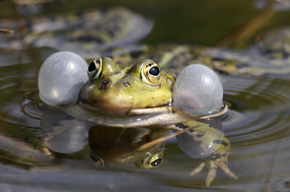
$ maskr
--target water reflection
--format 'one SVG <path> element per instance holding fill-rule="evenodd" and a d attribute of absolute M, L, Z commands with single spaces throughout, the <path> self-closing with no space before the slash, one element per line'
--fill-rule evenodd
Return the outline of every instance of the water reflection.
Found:
<path fill-rule="evenodd" d="M 91 151 L 91 156 L 95 160 L 100 162 L 102 166 L 110 167 L 111 166 L 124 166 L 132 164 L 135 164 L 137 167 L 145 169 L 158 167 L 162 163 L 163 159 L 163 154 L 164 146 L 163 142 L 158 143 L 142 150 L 138 150 L 139 147 L 147 143 L 155 140 L 167 134 L 168 134 L 168 130 L 159 128 L 155 129 L 151 128 L 130 128 L 124 129 L 100 126 L 96 126 L 91 128 L 89 132 L 89 144 Z"/>
<path fill-rule="evenodd" d="M 143 127 L 129 128 L 110 127 L 103 125 L 94 125 L 89 122 L 77 119 L 58 109 L 48 109 L 42 114 L 40 126 L 44 135 L 43 138 L 45 147 L 54 152 L 61 153 L 74 153 L 82 150 L 87 145 L 89 145 L 90 151 L 90 157 L 97 162 L 98 166 L 106 167 L 125 166 L 133 164 L 142 169 L 155 168 L 159 166 L 163 160 L 164 142 L 168 136 L 170 129 L 162 128 L 147 128 Z M 229 143 L 222 131 L 222 125 L 220 119 L 204 119 L 201 123 L 196 122 L 196 128 L 187 131 L 172 133 L 173 136 L 177 134 L 177 142 L 182 151 L 191 157 L 202 159 L 210 159 L 221 158 L 221 154 L 227 157 L 230 148 Z M 180 124 L 179 127 L 184 128 L 191 128 L 186 124 Z"/>
<path fill-rule="evenodd" d="M 225 92 L 225 99 L 232 104 L 231 109 L 221 121 L 212 123 L 216 128 L 224 131 L 232 146 L 229 158 L 229 166 L 239 177 L 239 181 L 230 181 L 226 175 L 219 171 L 213 185 L 233 189 L 249 189 L 255 191 L 260 190 L 262 186 L 268 186 L 273 189 L 283 186 L 289 176 L 289 140 L 290 134 L 288 130 L 290 126 L 289 119 L 289 90 L 290 82 L 288 78 L 253 77 L 245 76 L 226 75 L 222 78 Z M 46 109 L 41 121 L 26 115 L 20 110 L 19 101 L 26 103 L 36 99 L 37 95 L 26 94 L 26 100 L 22 98 L 23 95 L 19 93 L 19 87 L 17 83 L 18 74 L 15 66 L 2 67 L 3 71 L 0 82 L 1 92 L 1 127 L 4 133 L 18 140 L 18 145 L 11 145 L 15 148 L 8 148 L 4 145 L 5 137 L 1 142 L 3 149 L 8 149 L 11 153 L 15 153 L 17 158 L 21 159 L 20 163 L 25 164 L 29 163 L 20 158 L 24 153 L 29 160 L 33 157 L 21 142 L 28 138 L 33 147 L 38 145 L 41 136 L 39 127 L 44 127 L 40 130 L 46 133 L 45 140 L 47 147 L 59 153 L 76 153 L 81 149 L 88 158 L 91 153 L 84 148 L 88 143 L 107 164 L 113 166 L 123 164 L 112 160 L 116 157 L 119 161 L 121 156 L 118 152 L 110 156 L 104 152 L 109 148 L 108 144 L 103 148 L 96 148 L 104 141 L 99 136 L 99 141 L 94 141 L 91 136 L 95 134 L 106 135 L 103 129 L 93 128 L 88 132 L 91 125 L 75 119 L 61 111 Z M 180 141 L 184 142 L 183 145 L 198 146 L 190 143 L 195 141 L 186 138 L 186 132 L 176 138 L 177 142 L 183 152 L 176 148 L 176 144 L 172 140 L 168 141 L 164 153 L 165 159 L 160 167 L 152 172 L 148 173 L 143 177 L 138 174 L 139 184 L 150 183 L 152 178 L 157 182 L 162 184 L 187 187 L 204 186 L 204 182 L 206 171 L 192 177 L 188 176 L 189 172 L 201 162 L 189 157 L 200 158 L 196 153 L 200 148 L 182 147 Z M 138 134 L 149 135 L 148 140 L 162 136 L 161 130 L 154 135 L 152 131 L 142 128 L 138 131 L 130 128 L 120 138 L 126 138 L 125 135 L 135 135 L 132 139 L 123 140 L 128 147 L 123 153 L 128 156 L 134 154 L 134 147 L 130 147 L 136 140 Z M 110 177 L 111 172 L 106 173 L 98 170 L 86 160 L 87 166 L 84 170 L 94 169 L 94 175 Z M 67 165 L 59 169 L 57 177 L 63 176 L 72 177 L 63 170 L 71 166 L 69 158 L 63 157 Z M 113 139 L 123 129 L 107 129 L 115 133 L 105 137 Z M 50 174 L 46 172 L 38 172 L 38 182 Z M 31 82 L 31 70 L 24 71 L 27 77 L 23 80 Z M 137 153 L 134 160 L 143 158 L 142 153 Z M 36 81 L 28 86 L 36 88 Z M 139 172 L 129 167 L 128 170 L 139 173 Z M 18 160 L 12 157 L 10 163 Z M 35 155 L 42 155 L 39 150 Z M 117 141 L 116 150 L 120 147 Z M 37 164 L 30 161 L 33 167 Z M 86 176 L 75 171 L 75 174 Z M 37 109 L 36 114 L 43 111 Z M 4 158 L 6 152 L 1 152 Z M 31 172 L 25 173 L 31 177 Z M 81 158 L 75 155 L 75 159 Z M 49 161 L 51 166 L 54 162 Z M 32 105 L 30 110 L 34 110 Z"/>
<path fill-rule="evenodd" d="M 79 120 L 57 109 L 49 109 L 43 113 L 40 126 L 44 134 L 44 141 L 45 145 L 51 150 L 55 152 L 62 153 L 72 153 L 77 152 L 83 149 L 88 143 L 88 135 L 87 133 L 90 126 L 87 122 Z"/>
<path fill-rule="evenodd" d="M 208 120 L 203 120 L 201 121 L 209 125 L 207 129 L 203 128 L 197 128 L 193 130 L 189 130 L 189 131 L 179 135 L 176 137 L 177 143 L 181 150 L 189 156 L 193 158 L 202 159 L 206 158 L 210 158 L 215 155 L 219 155 L 224 153 L 224 151 L 220 151 L 218 150 L 221 146 L 224 141 L 224 136 L 225 138 L 223 131 L 222 123 L 220 119 L 206 119 Z M 195 138 L 194 136 L 193 138 L 192 132 L 196 132 Z M 208 135 L 206 132 L 204 131 L 208 131 Z M 229 143 L 225 144 L 228 145 Z"/>

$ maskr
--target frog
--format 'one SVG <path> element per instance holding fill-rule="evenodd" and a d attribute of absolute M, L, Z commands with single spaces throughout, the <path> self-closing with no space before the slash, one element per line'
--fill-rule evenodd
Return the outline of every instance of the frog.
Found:
<path fill-rule="evenodd" d="M 131 65 L 125 64 L 117 64 L 112 57 L 100 57 L 89 63 L 87 72 L 89 80 L 83 85 L 79 94 L 79 99 L 75 104 L 63 108 L 63 111 L 79 119 L 92 122 L 96 126 L 101 127 L 105 130 L 118 128 L 125 130 L 129 128 L 139 129 L 144 128 L 151 128 L 154 134 L 154 129 L 172 130 L 174 136 L 182 134 L 189 134 L 191 139 L 195 141 L 194 146 L 198 152 L 194 155 L 206 161 L 192 171 L 190 175 L 194 175 L 198 173 L 203 169 L 205 165 L 209 165 L 209 173 L 206 180 L 206 185 L 209 186 L 215 177 L 217 166 L 233 179 L 239 178 L 227 167 L 227 161 L 230 149 L 230 142 L 221 131 L 205 123 L 198 121 L 202 118 L 209 118 L 213 116 L 219 116 L 224 113 L 227 109 L 226 107 L 217 113 L 212 115 L 200 117 L 182 111 L 172 105 L 173 89 L 175 78 L 160 67 L 156 62 L 151 59 L 145 59 L 138 61 Z M 165 141 L 168 135 L 162 136 L 157 137 L 159 138 L 150 139 L 145 143 L 133 145 L 133 155 L 129 158 L 137 167 L 145 169 L 158 167 L 162 161 L 163 157 L 163 151 L 158 149 L 153 152 L 149 148 L 156 145 L 161 147 L 160 143 Z M 110 164 L 104 160 L 104 156 L 102 150 L 95 149 L 91 151 L 91 156 L 102 165 Z M 129 159 L 122 157 L 120 161 L 127 164 Z M 114 139 L 117 141 L 120 140 L 121 136 Z M 105 146 L 108 144 L 97 144 L 100 146 Z M 94 151 L 100 151 L 101 155 Z M 144 158 L 141 154 L 147 154 Z M 109 158 L 112 163 L 113 158 Z M 115 161 L 121 158 L 116 158 Z"/>
<path fill-rule="evenodd" d="M 237 176 L 230 171 L 226 163 L 230 148 L 230 143 L 221 131 L 205 122 L 196 121 L 197 117 L 172 108 L 167 101 L 164 104 L 168 111 L 164 111 L 159 105 L 159 101 L 156 102 L 159 106 L 144 109 L 142 105 L 134 105 L 135 109 L 129 104 L 126 109 L 125 105 L 115 106 L 121 102 L 111 104 L 103 100 L 111 97 L 107 96 L 101 99 L 106 105 L 95 103 L 99 96 L 97 93 L 100 91 L 100 95 L 104 95 L 103 91 L 110 91 L 102 86 L 104 79 L 100 80 L 99 85 L 95 88 L 96 80 L 90 75 L 91 69 L 101 69 L 98 67 L 93 67 L 89 66 L 88 73 L 91 77 L 93 81 L 88 81 L 81 91 L 79 100 L 73 108 L 73 106 L 59 109 L 51 109 L 44 112 L 41 125 L 42 130 L 46 133 L 44 139 L 45 146 L 50 150 L 60 153 L 74 153 L 82 149 L 88 139 L 90 148 L 90 157 L 95 161 L 97 166 L 105 167 L 118 166 L 125 166 L 133 164 L 142 169 L 149 169 L 159 167 L 163 161 L 164 141 L 169 138 L 184 134 L 190 135 L 188 139 L 177 139 L 179 144 L 184 152 L 190 156 L 201 159 L 205 161 L 198 168 L 191 172 L 192 176 L 202 170 L 206 163 L 210 168 L 210 173 L 206 181 L 206 186 L 210 185 L 215 176 L 216 166 L 221 167 L 223 171 L 236 180 Z M 104 67 L 114 65 L 112 59 L 103 57 L 95 60 L 89 65 L 100 65 Z M 132 78 L 136 82 L 136 76 L 139 81 L 135 85 L 133 94 L 141 87 L 148 84 L 142 85 L 139 73 L 137 76 L 133 71 Z M 89 118 L 85 117 L 82 122 L 83 112 L 79 113 L 79 105 L 86 112 L 90 111 L 92 113 Z M 164 118 L 166 122 L 155 121 L 155 119 L 146 118 L 148 114 Z M 88 121 L 94 122 L 88 126 L 89 138 L 85 138 L 83 133 L 87 128 L 83 125 Z M 150 60 L 146 60 L 129 68 L 139 66 L 137 71 L 140 73 L 142 64 L 147 63 L 154 63 Z M 111 87 L 112 90 L 117 86 L 117 90 L 121 90 L 117 85 L 124 86 L 122 82 Z M 169 94 L 168 98 L 170 103 L 171 95 L 171 88 L 166 86 Z M 94 86 L 93 90 L 98 89 L 96 93 L 90 91 L 90 86 Z M 167 83 L 171 84 L 172 78 L 168 74 L 162 77 L 168 76 L 170 79 Z M 138 126 L 134 122 L 142 121 Z M 127 81 L 130 77 L 130 74 L 126 75 Z M 158 67 L 156 63 L 150 67 Z M 134 121 L 126 121 L 130 118 L 134 119 Z M 187 142 L 192 142 L 189 148 Z M 117 108 L 112 109 L 112 104 Z M 106 80 L 106 72 L 103 72 Z M 167 133 L 173 129 L 173 133 Z M 135 113 L 128 113 L 133 110 Z M 123 97 L 126 101 L 128 97 Z M 118 108 L 119 113 L 115 113 Z M 145 117 L 145 120 L 139 120 Z M 127 96 L 129 92 L 125 92 Z M 134 96 L 139 97 L 139 94 Z"/>

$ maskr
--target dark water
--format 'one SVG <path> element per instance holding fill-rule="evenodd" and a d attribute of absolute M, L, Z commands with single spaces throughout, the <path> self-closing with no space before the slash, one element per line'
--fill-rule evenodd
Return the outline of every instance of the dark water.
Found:
<path fill-rule="evenodd" d="M 231 179 L 220 170 L 210 188 L 205 187 L 204 181 L 207 174 L 207 169 L 195 176 L 189 177 L 189 172 L 200 163 L 200 160 L 190 158 L 179 149 L 173 138 L 166 143 L 165 160 L 159 168 L 150 170 L 140 170 L 133 166 L 104 169 L 97 167 L 89 157 L 89 150 L 86 145 L 81 151 L 71 154 L 56 153 L 57 160 L 38 152 L 41 148 L 42 134 L 40 128 L 40 119 L 27 116 L 21 109 L 21 105 L 25 104 L 37 90 L 37 72 L 43 59 L 51 53 L 52 49 L 40 49 L 30 46 L 27 51 L 18 51 L 2 48 L 1 52 L 0 73 L 0 104 L 1 108 L 0 135 L 0 191 L 125 191 L 137 189 L 141 191 L 264 191 L 290 191 L 290 168 L 289 164 L 290 156 L 290 133 L 288 129 L 290 125 L 290 79 L 286 76 L 266 76 L 262 77 L 235 75 L 223 75 L 224 97 L 232 105 L 227 117 L 222 123 L 225 134 L 231 143 L 231 151 L 229 157 L 229 167 L 239 177 L 238 181 Z M 253 1 L 236 1 L 225 0 L 216 2 L 210 1 L 161 1 L 157 3 L 153 1 L 141 1 L 137 3 L 126 1 L 109 1 L 99 2 L 101 6 L 121 5 L 126 6 L 155 20 L 153 31 L 142 41 L 147 43 L 176 42 L 194 44 L 213 45 L 225 36 L 236 29 L 261 12 L 253 6 Z M 100 5 L 87 0 L 81 4 L 76 1 L 57 1 L 42 7 L 37 6 L 16 8 L 10 1 L 0 1 L 0 8 L 3 13 L 3 18 L 20 17 L 20 12 L 26 10 L 30 13 L 36 9 L 40 9 L 44 15 L 85 9 Z M 261 27 L 265 29 L 275 26 L 288 25 L 289 10 L 275 13 L 271 21 Z M 38 115 L 43 111 L 37 107 L 28 109 Z M 253 35 L 247 41 L 253 40 Z"/>

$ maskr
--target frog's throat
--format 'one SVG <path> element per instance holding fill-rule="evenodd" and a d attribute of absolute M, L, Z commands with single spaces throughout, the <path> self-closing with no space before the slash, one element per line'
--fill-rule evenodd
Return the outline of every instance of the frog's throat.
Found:
<path fill-rule="evenodd" d="M 187 121 L 192 120 L 197 120 L 201 118 L 207 118 L 212 117 L 219 116 L 227 112 L 228 108 L 225 104 L 217 113 L 202 117 L 197 116 L 186 113 L 172 106 L 160 107 L 156 108 L 136 109 L 132 109 L 129 114 L 128 111 L 124 112 L 117 111 L 107 111 L 100 109 L 94 111 L 85 109 L 78 105 L 72 105 L 62 109 L 67 113 L 78 119 L 82 120 L 87 121 L 95 125 L 99 124 L 108 126 L 128 128 L 133 127 L 167 127 L 163 125 L 168 125 Z"/>

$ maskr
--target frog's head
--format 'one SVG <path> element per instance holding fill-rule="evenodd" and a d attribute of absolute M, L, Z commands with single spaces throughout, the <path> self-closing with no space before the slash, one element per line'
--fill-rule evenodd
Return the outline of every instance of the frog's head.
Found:
<path fill-rule="evenodd" d="M 128 111 L 134 109 L 154 108 L 169 105 L 172 99 L 172 88 L 174 81 L 173 77 L 172 77 L 161 70 L 157 64 L 153 61 L 148 59 L 137 63 L 129 67 L 121 68 L 109 57 L 101 57 L 90 63 L 88 67 L 88 72 L 89 80 L 82 88 L 80 95 L 80 102 L 85 105 L 99 109 L 102 109 L 112 111 Z"/>

